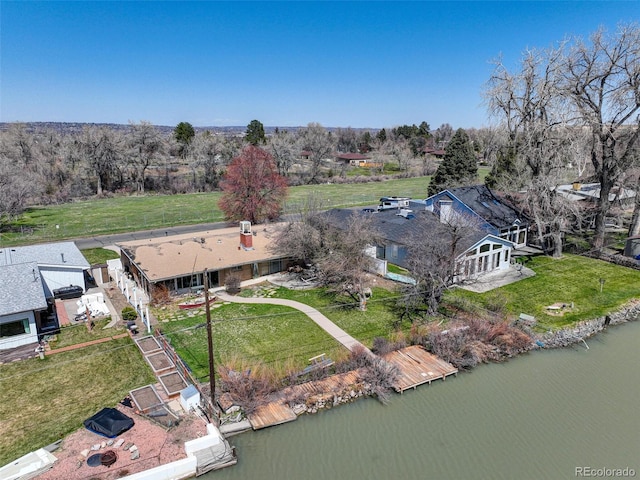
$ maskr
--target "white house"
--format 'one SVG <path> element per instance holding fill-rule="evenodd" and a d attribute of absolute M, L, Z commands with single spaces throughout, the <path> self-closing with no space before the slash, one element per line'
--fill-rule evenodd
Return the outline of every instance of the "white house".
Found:
<path fill-rule="evenodd" d="M 48 306 L 43 285 L 36 261 L 17 264 L 0 266 L 0 349 L 8 349 L 38 342 L 38 327 L 47 311 Z"/>
<path fill-rule="evenodd" d="M 8 247 L 0 249 L 0 349 L 6 349 L 37 342 L 39 334 L 45 325 L 55 321 L 52 302 L 47 301 L 52 298 L 55 289 L 71 285 L 78 285 L 85 291 L 84 271 L 91 267 L 73 241 L 18 247 Z"/>

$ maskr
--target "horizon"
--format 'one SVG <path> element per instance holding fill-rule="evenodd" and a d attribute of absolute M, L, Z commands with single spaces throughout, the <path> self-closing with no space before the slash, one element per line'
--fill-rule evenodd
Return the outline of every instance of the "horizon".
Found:
<path fill-rule="evenodd" d="M 638 22 L 636 2 L 493 2 L 243 2 L 17 2 L 2 0 L 0 15 L 1 64 L 0 123 L 87 123 L 123 125 L 147 121 L 157 126 L 174 126 L 183 120 L 198 128 L 240 127 L 255 119 L 271 128 L 299 128 L 315 121 L 328 128 L 378 129 L 427 122 L 432 130 L 447 122 L 454 128 L 482 128 L 492 124 L 481 95 L 492 70 L 491 60 L 500 56 L 510 69 L 515 68 L 525 49 L 545 49 L 571 36 L 586 37 L 602 26 L 612 33 L 620 23 Z"/>

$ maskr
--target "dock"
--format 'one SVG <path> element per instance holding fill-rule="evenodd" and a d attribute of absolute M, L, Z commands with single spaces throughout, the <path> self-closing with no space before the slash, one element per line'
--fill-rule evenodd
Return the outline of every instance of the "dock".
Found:
<path fill-rule="evenodd" d="M 393 388 L 400 393 L 408 389 L 413 388 L 426 383 L 430 384 L 434 380 L 442 379 L 445 380 L 447 376 L 458 374 L 458 369 L 447 362 L 428 352 L 420 346 L 414 345 L 383 355 L 383 359 L 389 363 L 394 365 L 400 370 L 400 375 Z"/>
<path fill-rule="evenodd" d="M 287 405 L 289 399 L 296 398 L 307 398 L 325 395 L 333 397 L 335 392 L 362 381 L 356 371 L 353 371 L 331 376 L 321 380 L 306 382 L 302 384 L 289 387 L 273 395 L 270 402 L 262 406 L 257 408 L 255 412 L 248 416 L 250 422 L 253 429 L 256 430 L 289 422 L 297 419 L 297 415 L 292 408 Z"/>

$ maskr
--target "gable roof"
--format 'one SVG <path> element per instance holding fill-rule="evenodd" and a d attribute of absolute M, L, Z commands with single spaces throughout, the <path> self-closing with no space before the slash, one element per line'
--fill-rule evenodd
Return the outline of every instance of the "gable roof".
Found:
<path fill-rule="evenodd" d="M 46 309 L 47 305 L 44 289 L 37 262 L 27 262 L 18 264 L 4 265 L 0 265 L 0 316 L 8 315 L 15 313 Z"/>
<path fill-rule="evenodd" d="M 472 185 L 474 186 L 458 187 L 449 189 L 432 196 L 427 199 L 431 199 L 444 193 L 457 199 L 463 203 L 484 220 L 499 229 L 513 226 L 517 221 L 521 223 L 527 223 L 528 219 L 520 212 L 517 211 L 497 198 L 486 185 Z"/>
<path fill-rule="evenodd" d="M 398 210 L 392 209 L 375 213 L 364 212 L 360 210 L 348 209 L 332 209 L 322 214 L 331 225 L 341 229 L 345 228 L 351 215 L 367 215 L 371 220 L 372 226 L 381 239 L 386 242 L 409 247 L 414 240 L 424 234 L 425 222 L 427 228 L 439 228 L 441 224 L 437 216 L 431 212 L 424 210 L 414 212 L 416 218 L 408 219 L 397 214 Z M 459 244 L 459 254 L 467 250 L 487 237 L 495 237 L 479 230 L 461 240 Z"/>
<path fill-rule="evenodd" d="M 29 262 L 37 262 L 39 266 L 55 266 L 69 268 L 90 268 L 90 265 L 77 247 L 74 242 L 59 242 L 55 243 L 51 243 L 17 247 L 7 247 L 0 249 L 0 265 L 8 265 Z"/>

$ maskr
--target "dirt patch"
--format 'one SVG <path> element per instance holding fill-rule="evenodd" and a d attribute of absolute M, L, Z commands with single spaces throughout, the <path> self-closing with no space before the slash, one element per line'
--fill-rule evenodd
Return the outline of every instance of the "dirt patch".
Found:
<path fill-rule="evenodd" d="M 185 416 L 177 426 L 167 429 L 160 426 L 148 418 L 135 414 L 133 409 L 119 405 L 118 409 L 135 420 L 135 424 L 131 429 L 114 439 L 108 439 L 83 428 L 73 433 L 64 439 L 60 448 L 52 453 L 58 460 L 48 472 L 38 476 L 38 480 L 87 480 L 97 478 L 104 480 L 111 480 L 152 468 L 186 457 L 184 442 L 206 435 L 206 423 L 196 416 Z M 112 449 L 117 455 L 117 460 L 109 467 L 101 465 L 92 467 L 87 464 L 87 458 L 96 453 L 102 453 Z M 140 457 L 132 460 L 133 452 L 123 448 L 136 445 Z M 124 441 L 120 448 L 113 447 L 120 438 Z M 105 445 L 108 440 L 115 442 L 110 446 Z M 90 450 L 94 446 L 99 446 L 98 450 Z M 83 450 L 87 455 L 83 455 Z"/>

